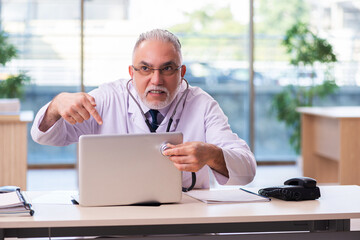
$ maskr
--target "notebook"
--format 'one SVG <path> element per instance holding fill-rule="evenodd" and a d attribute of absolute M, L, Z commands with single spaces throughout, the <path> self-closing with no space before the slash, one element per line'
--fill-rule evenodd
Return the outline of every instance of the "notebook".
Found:
<path fill-rule="evenodd" d="M 101 206 L 143 204 L 172 203 L 181 201 L 182 189 L 182 177 L 181 173 L 168 158 L 162 155 L 161 150 L 164 144 L 168 143 L 177 144 L 182 143 L 183 139 L 182 133 L 177 132 L 173 133 L 159 133 L 137 134 L 115 135 L 82 135 L 79 140 L 79 195 L 77 200 L 81 206 Z"/>
<path fill-rule="evenodd" d="M 7 192 L 1 192 L 0 195 L 0 216 L 8 214 L 9 215 L 13 215 L 17 216 L 23 214 L 33 216 L 34 212 L 31 205 L 26 199 L 23 194 L 17 186 L 16 190 L 11 191 Z M 14 187 L 16 186 L 8 186 L 10 187 Z"/>

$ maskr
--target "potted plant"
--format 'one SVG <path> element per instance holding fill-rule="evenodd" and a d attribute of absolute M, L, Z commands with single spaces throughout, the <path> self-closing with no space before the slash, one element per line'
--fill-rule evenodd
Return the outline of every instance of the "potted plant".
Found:
<path fill-rule="evenodd" d="M 20 101 L 19 99 L 23 97 L 24 89 L 24 85 L 30 82 L 30 77 L 26 75 L 23 71 L 18 74 L 9 75 L 4 73 L 0 75 L 0 112 L 18 112 L 20 109 Z M 3 66 L 17 56 L 17 51 L 14 45 L 8 42 L 8 38 L 5 32 L 0 31 L 0 64 Z"/>
<path fill-rule="evenodd" d="M 326 40 L 319 37 L 310 30 L 307 24 L 301 22 L 297 22 L 286 32 L 286 36 L 282 42 L 290 56 L 290 64 L 294 66 L 297 70 L 296 73 L 310 69 L 311 82 L 310 86 L 303 86 L 292 84 L 287 86 L 279 93 L 274 96 L 272 104 L 272 109 L 279 121 L 284 122 L 290 133 L 290 144 L 298 155 L 301 150 L 300 140 L 301 136 L 301 132 L 300 113 L 297 112 L 296 108 L 303 106 L 312 106 L 314 102 L 314 99 L 321 99 L 333 93 L 338 89 L 331 72 L 332 63 L 336 62 L 337 60 L 332 47 Z M 315 62 L 325 65 L 326 69 L 323 82 L 319 84 L 314 82 L 316 74 L 314 67 Z"/>

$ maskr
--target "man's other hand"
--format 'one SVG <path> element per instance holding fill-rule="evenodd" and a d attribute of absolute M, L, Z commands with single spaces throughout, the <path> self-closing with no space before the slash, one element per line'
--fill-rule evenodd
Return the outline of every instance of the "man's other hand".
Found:
<path fill-rule="evenodd" d="M 166 144 L 169 148 L 164 151 L 164 155 L 168 156 L 169 158 L 180 171 L 196 172 L 200 170 L 206 164 L 213 169 L 218 172 L 228 177 L 228 170 L 227 170 L 223 154 L 222 149 L 212 144 L 201 142 L 186 142 L 178 145 Z"/>
<path fill-rule="evenodd" d="M 81 123 L 85 120 L 88 120 L 92 115 L 97 122 L 100 126 L 102 123 L 102 119 L 96 109 L 96 103 L 94 98 L 90 95 L 86 93 L 80 93 L 61 93 L 55 97 L 49 105 L 44 117 L 40 124 L 39 129 L 44 132 L 54 125 L 56 121 L 62 117 L 67 121 L 72 124 Z"/>

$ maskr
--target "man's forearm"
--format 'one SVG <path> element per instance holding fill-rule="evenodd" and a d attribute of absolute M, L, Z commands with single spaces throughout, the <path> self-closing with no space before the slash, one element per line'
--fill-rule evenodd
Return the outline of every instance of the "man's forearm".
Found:
<path fill-rule="evenodd" d="M 49 105 L 39 126 L 39 130 L 43 132 L 45 132 L 50 128 L 61 118 L 60 114 L 58 114 L 53 105 L 54 105 L 54 99 Z"/>
<path fill-rule="evenodd" d="M 214 158 L 209 161 L 208 161 L 207 165 L 212 169 L 223 175 L 227 177 L 229 177 L 229 173 L 226 165 L 223 152 L 221 148 L 214 145 L 212 146 L 213 150 L 214 154 L 213 153 Z"/>

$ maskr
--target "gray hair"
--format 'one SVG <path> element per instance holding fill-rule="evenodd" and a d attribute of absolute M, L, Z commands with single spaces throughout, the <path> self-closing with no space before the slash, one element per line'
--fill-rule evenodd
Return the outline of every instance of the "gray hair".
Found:
<path fill-rule="evenodd" d="M 159 29 L 153 29 L 153 30 L 140 34 L 140 35 L 134 47 L 133 52 L 133 56 L 136 50 L 143 41 L 150 40 L 157 40 L 165 42 L 169 42 L 174 46 L 176 50 L 179 54 L 181 59 L 182 59 L 181 46 L 181 44 L 178 38 L 172 33 L 167 30 Z"/>

